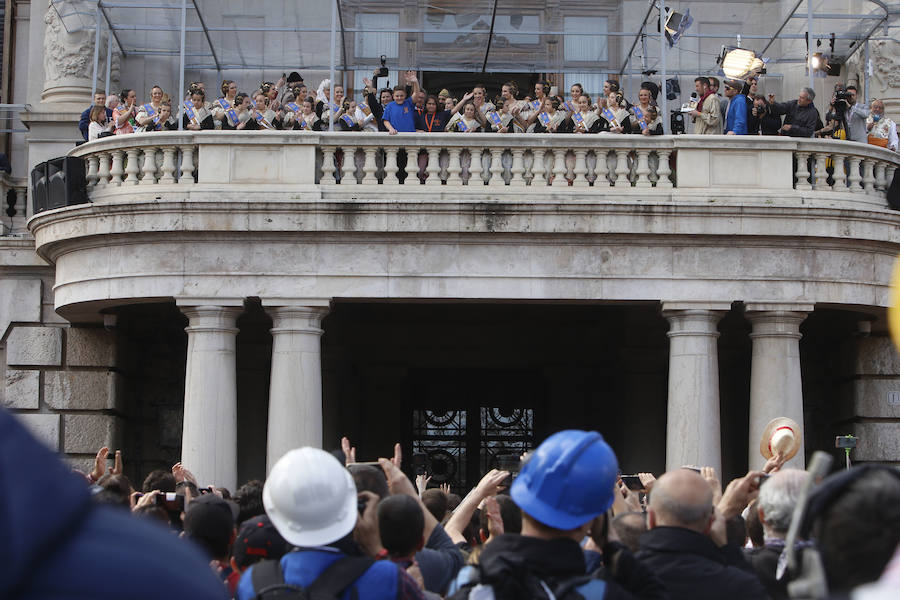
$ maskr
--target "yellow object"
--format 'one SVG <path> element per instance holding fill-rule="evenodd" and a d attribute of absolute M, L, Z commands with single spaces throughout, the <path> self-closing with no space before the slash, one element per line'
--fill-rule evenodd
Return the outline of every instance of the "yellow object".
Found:
<path fill-rule="evenodd" d="M 897 350 L 900 351 L 900 257 L 899 255 L 894 264 L 890 290 L 890 301 L 888 311 L 888 323 L 891 336 Z"/>

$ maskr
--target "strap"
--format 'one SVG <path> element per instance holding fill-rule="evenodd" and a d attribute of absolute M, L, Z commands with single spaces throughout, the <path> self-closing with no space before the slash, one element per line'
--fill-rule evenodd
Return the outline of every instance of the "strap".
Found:
<path fill-rule="evenodd" d="M 374 560 L 368 557 L 345 556 L 335 561 L 324 570 L 308 588 L 310 598 L 337 598 L 358 579 L 374 564 Z"/>
<path fill-rule="evenodd" d="M 264 560 L 257 563 L 252 567 L 251 578 L 255 597 L 260 597 L 271 587 L 285 584 L 284 578 L 280 562 L 280 560 Z"/>

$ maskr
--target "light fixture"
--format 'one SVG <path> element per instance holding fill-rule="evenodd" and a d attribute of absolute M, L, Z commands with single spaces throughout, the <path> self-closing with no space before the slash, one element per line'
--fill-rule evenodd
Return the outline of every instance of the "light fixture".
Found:
<path fill-rule="evenodd" d="M 684 33 L 694 22 L 689 9 L 685 10 L 684 14 L 673 11 L 667 7 L 666 10 L 665 35 L 670 47 L 673 47 Z"/>
<path fill-rule="evenodd" d="M 732 47 L 730 48 L 723 48 L 723 53 L 720 61 L 722 69 L 726 77 L 737 79 L 742 79 L 755 70 L 761 69 L 764 65 L 762 60 L 760 60 L 752 50 L 740 48 Z"/>
<path fill-rule="evenodd" d="M 810 68 L 817 71 L 821 69 L 824 65 L 824 60 L 823 56 L 821 52 L 814 52 L 810 58 Z"/>

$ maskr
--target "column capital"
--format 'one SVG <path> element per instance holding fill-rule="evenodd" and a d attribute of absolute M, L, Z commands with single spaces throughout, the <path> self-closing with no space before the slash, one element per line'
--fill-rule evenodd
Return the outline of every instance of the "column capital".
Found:
<path fill-rule="evenodd" d="M 666 318 L 671 326 L 667 334 L 669 338 L 681 336 L 700 336 L 719 337 L 717 326 L 718 322 L 727 311 L 723 309 L 715 310 L 708 308 L 700 308 L 701 304 L 679 303 L 674 305 L 681 307 L 676 309 L 670 307 L 675 303 L 664 303 L 662 312 L 662 316 Z"/>
<path fill-rule="evenodd" d="M 180 306 L 182 313 L 188 317 L 189 324 L 185 331 L 190 332 L 197 332 L 201 331 L 208 332 L 237 333 L 238 329 L 236 325 L 237 319 L 243 311 L 243 306 L 227 306 L 203 304 L 199 305 L 184 305 Z"/>
<path fill-rule="evenodd" d="M 783 337 L 799 339 L 802 337 L 800 333 L 800 326 L 807 316 L 807 312 L 801 311 L 777 310 L 764 310 L 762 311 L 749 311 L 745 315 L 752 325 L 752 332 L 748 335 L 752 339 L 767 337 Z"/>
<path fill-rule="evenodd" d="M 322 320 L 328 313 L 330 309 L 330 301 L 326 299 L 263 299 L 262 302 L 266 312 L 272 319 L 274 325 L 269 331 L 274 335 L 285 333 L 310 333 L 318 335 L 322 334 L 321 324 Z"/>

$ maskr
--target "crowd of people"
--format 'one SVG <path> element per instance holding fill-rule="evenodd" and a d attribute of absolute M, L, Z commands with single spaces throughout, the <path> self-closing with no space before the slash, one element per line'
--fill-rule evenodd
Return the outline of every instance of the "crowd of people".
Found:
<path fill-rule="evenodd" d="M 614 451 L 597 432 L 570 430 L 555 433 L 522 458 L 519 473 L 491 469 L 463 498 L 421 472 L 412 480 L 404 471 L 399 443 L 390 459 L 359 463 L 348 439 L 334 453 L 308 447 L 292 450 L 275 463 L 265 481 L 251 480 L 232 492 L 196 479 L 184 464 L 148 473 L 138 491 L 124 474 L 122 452 L 100 448 L 91 473 L 75 475 L 0 408 L 0 476 L 10 484 L 2 502 L 4 572 L 0 578 L 0 597 L 184 598 L 295 598 L 612 599 L 788 599 L 790 585 L 829 590 L 832 598 L 886 598 L 893 592 L 900 563 L 900 475 L 894 467 L 862 466 L 828 476 L 805 498 L 809 474 L 782 466 L 787 456 L 776 452 L 761 471 L 754 470 L 722 487 L 713 468 L 682 467 L 660 475 L 621 476 Z M 783 572 L 780 562 L 796 506 L 805 502 L 807 510 L 794 548 L 804 559 Z M 809 568 L 815 558 L 821 570 Z"/>
<path fill-rule="evenodd" d="M 276 82 L 264 82 L 252 92 L 241 92 L 233 80 L 222 81 L 219 98 L 208 97 L 203 82 L 192 82 L 181 106 L 173 106 L 173 100 L 158 86 L 152 87 L 148 103 L 140 104 L 134 89 L 125 89 L 117 96 L 95 93 L 94 104 L 83 112 L 79 126 L 86 141 L 116 134 L 177 129 L 179 114 L 185 130 L 270 130 L 404 132 L 594 133 L 660 135 L 664 132 L 661 110 L 657 104 L 659 86 L 650 80 L 642 83 L 634 104 L 624 97 L 617 80 L 606 80 L 602 92 L 592 99 L 578 82 L 570 86 L 568 99 L 547 81 L 538 81 L 532 90 L 520 91 L 514 81 L 505 82 L 493 99 L 485 85 L 479 84 L 458 99 L 445 89 L 431 95 L 420 86 L 414 71 L 404 72 L 399 86 L 378 88 L 378 71 L 364 81 L 365 87 L 358 101 L 346 95 L 343 86 L 324 79 L 315 90 L 310 90 L 296 71 Z M 813 104 L 815 92 L 805 87 L 794 101 L 776 102 L 774 95 L 761 93 L 757 75 L 750 75 L 746 80 L 725 79 L 722 96 L 718 77 L 697 77 L 691 101 L 682 108 L 697 134 L 764 135 L 786 135 L 796 137 L 830 137 L 880 145 L 896 151 L 898 146 L 896 124 L 884 115 L 884 103 L 876 99 L 867 105 L 858 101 L 856 86 L 837 86 L 824 122 Z"/>

